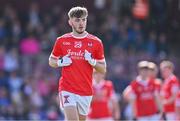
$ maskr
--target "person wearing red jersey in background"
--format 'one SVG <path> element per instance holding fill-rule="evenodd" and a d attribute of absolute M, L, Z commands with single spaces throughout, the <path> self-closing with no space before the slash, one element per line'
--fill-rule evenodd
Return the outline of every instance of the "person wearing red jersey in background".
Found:
<path fill-rule="evenodd" d="M 158 68 L 156 64 L 153 62 L 148 62 L 149 76 L 150 80 L 153 81 L 155 88 L 155 97 L 156 103 L 160 113 L 161 113 L 162 116 L 162 107 L 160 95 L 160 91 L 162 83 L 162 80 L 158 78 L 157 77 L 158 72 Z"/>
<path fill-rule="evenodd" d="M 95 71 L 93 77 L 93 87 L 94 93 L 93 97 L 89 114 L 89 119 L 92 120 L 97 120 L 108 121 L 119 120 L 120 118 L 120 108 L 118 102 L 118 100 L 115 94 L 112 82 L 109 80 L 105 80 L 105 75 L 101 73 Z"/>
<path fill-rule="evenodd" d="M 154 83 L 149 77 L 149 62 L 147 61 L 140 61 L 138 64 L 138 72 L 139 74 L 136 79 L 132 81 L 130 85 L 126 88 L 123 94 L 124 94 L 125 99 L 126 99 L 130 102 L 133 109 L 134 117 L 139 121 L 150 121 L 159 120 L 159 115 L 157 115 L 158 109 L 155 99 L 155 94 L 156 88 Z"/>
<path fill-rule="evenodd" d="M 86 120 L 86 119 L 92 98 L 92 79 L 93 67 L 97 71 L 101 73 L 106 73 L 106 63 L 105 61 L 103 45 L 100 39 L 93 35 L 89 34 L 86 30 L 88 12 L 86 8 L 82 7 L 72 7 L 68 13 L 69 18 L 68 23 L 72 28 L 72 32 L 63 35 L 57 38 L 50 56 L 49 59 L 49 65 L 54 68 L 62 67 L 61 76 L 59 83 L 59 88 L 60 106 L 63 108 L 66 120 Z"/>
<path fill-rule="evenodd" d="M 175 100 L 177 93 L 179 89 L 179 83 L 177 77 L 173 74 L 174 66 L 172 62 L 168 61 L 162 61 L 160 64 L 160 69 L 162 77 L 164 78 L 164 82 L 163 82 L 160 94 L 162 99 L 163 109 L 163 111 L 165 114 L 166 119 L 169 121 L 175 120 Z"/>
<path fill-rule="evenodd" d="M 176 116 L 176 120 L 179 121 L 180 121 L 180 89 L 179 91 L 176 98 L 175 102 L 175 106 Z"/>

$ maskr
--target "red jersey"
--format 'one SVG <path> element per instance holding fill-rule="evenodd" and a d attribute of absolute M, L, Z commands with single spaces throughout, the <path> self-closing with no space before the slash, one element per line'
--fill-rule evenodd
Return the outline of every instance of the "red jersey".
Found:
<path fill-rule="evenodd" d="M 59 91 L 63 90 L 71 92 L 76 94 L 89 96 L 87 95 L 92 95 L 92 76 L 93 68 L 84 58 L 84 52 L 85 50 L 89 51 L 94 59 L 100 60 L 104 59 L 104 52 L 103 45 L 100 39 L 97 38 L 97 37 L 87 33 L 86 36 L 82 37 L 76 37 L 71 34 L 73 33 L 68 33 L 58 38 L 57 39 L 53 48 L 52 55 L 54 57 L 59 58 L 68 54 L 70 54 L 70 58 L 72 59 L 72 64 L 69 66 L 62 67 L 62 73 L 61 77 L 59 81 Z"/>
<path fill-rule="evenodd" d="M 150 80 L 153 81 L 155 89 L 155 92 L 156 96 L 159 96 L 162 84 L 161 80 L 157 78 L 153 79 Z"/>
<path fill-rule="evenodd" d="M 172 97 L 173 93 L 177 93 L 178 92 L 179 84 L 178 80 L 175 75 L 171 75 L 168 79 L 166 79 L 162 86 L 161 93 L 160 92 L 162 99 L 163 100 L 167 100 Z M 166 112 L 174 112 L 175 110 L 175 105 L 174 107 L 175 102 L 174 104 L 175 101 L 171 102 L 173 103 L 165 104 L 163 104 L 163 111 Z"/>
<path fill-rule="evenodd" d="M 179 91 L 176 98 L 175 105 L 176 107 L 180 107 L 180 89 Z"/>
<path fill-rule="evenodd" d="M 104 81 L 101 83 L 100 81 L 100 84 L 94 84 L 93 87 L 94 92 L 93 99 L 91 103 L 90 113 L 89 114 L 89 118 L 95 119 L 99 118 L 103 118 L 112 117 L 111 111 L 109 103 L 110 99 L 114 98 L 115 94 L 114 96 L 114 90 L 113 85 L 111 81 Z"/>
<path fill-rule="evenodd" d="M 180 89 L 177 95 L 175 103 L 176 111 L 177 112 L 176 115 L 176 120 L 179 121 L 180 119 L 180 114 L 179 116 L 180 112 Z"/>
<path fill-rule="evenodd" d="M 155 97 L 156 86 L 154 82 L 152 81 L 142 81 L 137 79 L 137 80 L 132 81 L 131 86 L 132 90 L 134 94 L 135 100 L 135 108 L 136 116 L 139 117 L 152 115 L 156 113 L 157 113 L 158 110 L 156 104 L 154 97 Z"/>

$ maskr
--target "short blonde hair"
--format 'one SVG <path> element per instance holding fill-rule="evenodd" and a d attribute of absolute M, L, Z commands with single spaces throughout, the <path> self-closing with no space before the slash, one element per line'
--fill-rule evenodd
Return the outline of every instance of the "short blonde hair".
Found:
<path fill-rule="evenodd" d="M 153 62 L 149 62 L 148 64 L 148 68 L 156 72 L 157 73 L 158 73 L 158 69 L 157 65 Z"/>
<path fill-rule="evenodd" d="M 83 17 L 87 17 L 88 16 L 88 12 L 86 8 L 84 7 L 76 6 L 78 7 L 74 7 L 69 10 L 68 14 L 69 18 L 77 17 L 78 18 Z"/>
<path fill-rule="evenodd" d="M 171 61 L 165 60 L 160 63 L 160 68 L 165 68 L 166 67 L 171 69 L 174 70 L 174 65 Z"/>
<path fill-rule="evenodd" d="M 137 67 L 138 69 L 147 68 L 148 68 L 148 61 L 140 61 L 139 63 L 138 61 Z"/>

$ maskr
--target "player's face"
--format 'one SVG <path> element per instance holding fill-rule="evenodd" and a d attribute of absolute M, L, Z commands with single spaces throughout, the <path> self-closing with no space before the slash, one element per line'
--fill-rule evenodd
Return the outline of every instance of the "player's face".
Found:
<path fill-rule="evenodd" d="M 69 20 L 71 26 L 73 30 L 74 31 L 79 34 L 82 34 L 86 29 L 87 21 L 87 17 L 83 17 L 79 18 L 74 17 Z"/>
<path fill-rule="evenodd" d="M 149 72 L 149 77 L 152 78 L 156 78 L 157 74 L 157 72 L 155 70 L 149 69 L 148 74 Z"/>
<path fill-rule="evenodd" d="M 139 74 L 144 78 L 150 77 L 149 76 L 148 69 L 147 68 L 143 68 L 139 70 Z"/>
<path fill-rule="evenodd" d="M 172 72 L 170 68 L 166 67 L 162 67 L 160 68 L 161 70 L 161 74 L 163 78 L 168 78 L 171 73 Z"/>

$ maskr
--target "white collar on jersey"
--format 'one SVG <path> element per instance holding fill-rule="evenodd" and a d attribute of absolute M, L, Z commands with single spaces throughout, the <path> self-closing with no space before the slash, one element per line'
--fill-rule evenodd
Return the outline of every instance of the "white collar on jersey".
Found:
<path fill-rule="evenodd" d="M 72 38 L 73 37 L 77 39 L 81 39 L 87 37 L 88 33 L 86 30 L 85 33 L 83 36 L 78 37 L 74 35 L 73 34 L 71 31 Z"/>
<path fill-rule="evenodd" d="M 136 79 L 137 82 L 144 85 L 144 86 L 148 85 L 149 81 L 149 79 L 145 80 L 142 80 L 141 76 L 137 76 Z"/>

